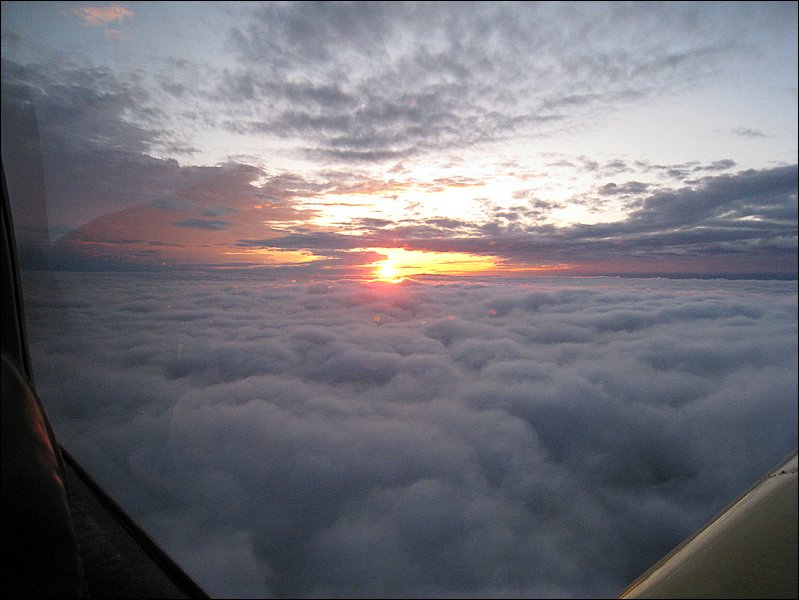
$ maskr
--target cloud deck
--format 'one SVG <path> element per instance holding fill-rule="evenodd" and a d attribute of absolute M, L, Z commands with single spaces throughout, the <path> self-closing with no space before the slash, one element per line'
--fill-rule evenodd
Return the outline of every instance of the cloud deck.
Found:
<path fill-rule="evenodd" d="M 547 596 L 611 596 L 796 446 L 797 282 L 588 278 L 490 281 L 407 282 L 396 285 L 350 281 L 283 283 L 264 281 L 243 273 L 219 276 L 145 274 L 29 273 L 29 284 L 61 292 L 35 296 L 33 340 L 43 331 L 61 331 L 57 339 L 34 345 L 37 381 L 63 441 L 212 594 L 327 597 L 388 595 Z"/>

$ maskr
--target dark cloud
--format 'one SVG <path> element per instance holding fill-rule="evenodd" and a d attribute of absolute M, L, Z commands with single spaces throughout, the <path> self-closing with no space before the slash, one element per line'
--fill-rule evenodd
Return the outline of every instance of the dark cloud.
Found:
<path fill-rule="evenodd" d="M 193 219 L 188 219 L 184 221 L 173 222 L 172 224 L 176 226 L 192 228 L 204 230 L 222 230 L 230 228 L 231 223 L 227 221 L 217 220 Z"/>
<path fill-rule="evenodd" d="M 143 116 L 151 99 L 143 87 L 136 87 L 107 70 L 82 68 L 60 69 L 45 65 L 25 67 L 3 60 L 3 156 L 16 166 L 8 171 L 8 178 L 42 178 L 48 205 L 48 215 L 51 225 L 61 230 L 77 228 L 99 217 L 141 205 L 188 208 L 191 204 L 198 211 L 232 211 L 255 190 L 248 183 L 264 174 L 257 167 L 233 163 L 217 167 L 181 166 L 176 160 L 155 158 L 150 155 L 166 133 L 158 127 L 160 120 L 150 121 L 150 127 L 141 124 L 148 120 Z M 30 198 L 29 203 L 41 203 L 42 198 Z M 140 116 L 131 120 L 131 114 Z"/>
<path fill-rule="evenodd" d="M 22 66 L 3 60 L 3 156 L 16 213 L 20 216 L 17 232 L 26 264 L 80 270 L 168 268 L 177 264 L 187 267 L 228 261 L 227 257 L 213 256 L 209 248 L 216 247 L 218 255 L 225 244 L 268 231 L 264 224 L 305 221 L 316 212 L 297 206 L 297 198 L 310 198 L 335 187 L 336 182 L 317 183 L 290 172 L 266 178 L 263 169 L 233 161 L 215 166 L 185 166 L 172 159 L 161 159 L 150 156 L 166 133 L 158 128 L 158 115 L 146 126 L 147 104 L 153 101 L 144 88 L 106 70 L 72 66 L 59 70 L 49 65 Z M 35 212 L 46 203 L 46 215 Z M 41 226 L 49 223 L 49 231 L 42 233 Z M 224 231 L 235 237 L 221 237 Z M 260 261 L 241 261 L 253 265 Z"/>
<path fill-rule="evenodd" d="M 540 193 L 536 190 L 523 189 L 515 191 L 512 195 L 513 199 L 518 200 L 527 199 L 531 214 L 536 216 L 546 214 L 555 209 L 564 208 L 564 204 L 560 202 L 541 199 L 536 194 Z"/>
<path fill-rule="evenodd" d="M 728 170 L 736 166 L 736 162 L 731 159 L 724 159 L 716 161 L 712 163 L 703 167 L 696 167 L 695 170 L 698 171 L 721 171 Z"/>
<path fill-rule="evenodd" d="M 386 227 L 393 224 L 394 222 L 390 220 L 374 218 L 362 218 L 354 222 L 352 226 L 368 229 L 378 229 Z"/>
<path fill-rule="evenodd" d="M 424 222 L 381 227 L 376 222 L 373 230 L 358 236 L 329 232 L 299 232 L 267 239 L 246 239 L 239 242 L 243 246 L 294 249 L 307 248 L 317 252 L 365 247 L 403 247 L 407 249 L 484 254 L 498 257 L 510 265 L 570 264 L 577 273 L 689 273 L 709 275 L 715 271 L 728 275 L 795 277 L 797 272 L 797 166 L 793 166 L 702 177 L 691 186 L 671 190 L 663 188 L 648 194 L 649 185 L 635 181 L 619 185 L 611 183 L 599 188 L 598 195 L 622 197 L 629 203 L 629 217 L 619 221 L 556 227 L 535 222 L 554 206 L 531 199 L 529 205 L 500 209 L 488 207 L 486 221 L 469 223 L 456 220 L 429 219 Z"/>
<path fill-rule="evenodd" d="M 751 170 L 732 175 L 724 175 L 704 178 L 696 188 L 687 187 L 677 191 L 657 193 L 643 201 L 640 209 L 631 214 L 631 221 L 653 227 L 685 225 L 697 225 L 712 223 L 711 219 L 726 221 L 729 226 L 734 226 L 736 220 L 747 217 L 764 217 L 764 230 L 777 223 L 769 222 L 768 211 L 779 206 L 788 214 L 796 215 L 797 165 L 758 171 Z M 791 235 L 791 226 L 785 223 L 789 227 L 782 233 Z"/>
<path fill-rule="evenodd" d="M 602 167 L 602 173 L 608 176 L 612 176 L 616 175 L 620 173 L 632 171 L 632 168 L 624 161 L 619 159 L 615 159 L 605 163 Z"/>
<path fill-rule="evenodd" d="M 618 195 L 629 196 L 635 196 L 637 197 L 644 193 L 650 188 L 649 184 L 636 181 L 632 181 L 619 185 L 612 182 L 604 185 L 599 188 L 598 193 L 601 195 L 607 195 L 614 196 Z"/>
<path fill-rule="evenodd" d="M 305 151 L 305 155 L 310 158 L 319 160 L 336 162 L 345 164 L 354 163 L 366 163 L 388 161 L 409 157 L 415 155 L 417 151 L 410 147 L 405 148 L 386 150 L 367 150 L 363 151 L 353 150 L 322 150 L 308 147 Z"/>
<path fill-rule="evenodd" d="M 462 229 L 470 227 L 471 224 L 465 221 L 459 219 L 445 218 L 433 218 L 426 220 L 426 223 L 443 229 Z"/>
<path fill-rule="evenodd" d="M 242 597 L 510 596 L 531 597 L 611 597 L 796 446 L 797 282 L 597 279 L 463 280 L 392 285 L 320 280 L 265 280 L 263 274 L 144 274 L 26 273 L 37 383 L 63 443 L 212 594 Z"/>
<path fill-rule="evenodd" d="M 17 132 L 14 126 L 24 122 L 17 113 L 35 106 L 37 119 L 40 124 L 44 151 L 50 150 L 50 145 L 58 145 L 87 152 L 99 150 L 136 153 L 147 151 L 157 138 L 157 133 L 122 117 L 126 114 L 135 114 L 143 121 L 150 121 L 155 115 L 146 109 L 149 97 L 143 86 L 131 90 L 111 69 L 90 67 L 74 64 L 25 66 L 3 59 L 3 110 L 9 114 L 9 129 L 16 135 L 30 135 L 29 131 Z"/>
<path fill-rule="evenodd" d="M 333 249 L 338 250 L 364 247 L 365 239 L 361 236 L 344 235 L 331 232 L 310 232 L 308 233 L 294 233 L 279 237 L 260 240 L 254 239 L 238 241 L 238 245 L 248 247 L 268 247 L 288 249 L 306 249 L 316 250 Z"/>
<path fill-rule="evenodd" d="M 663 177 L 688 183 L 687 179 L 695 174 L 704 172 L 713 173 L 731 169 L 738 164 L 732 159 L 723 159 L 704 164 L 699 161 L 691 161 L 684 163 L 668 165 L 669 164 L 652 164 L 645 161 L 635 161 L 635 166 L 645 172 L 652 172 L 657 173 Z"/>

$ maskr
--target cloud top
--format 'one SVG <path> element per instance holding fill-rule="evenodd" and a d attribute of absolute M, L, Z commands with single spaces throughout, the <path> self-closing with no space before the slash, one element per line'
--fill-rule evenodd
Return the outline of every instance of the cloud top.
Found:
<path fill-rule="evenodd" d="M 54 274 L 49 282 L 40 272 L 30 283 L 58 293 L 37 294 L 31 313 L 37 381 L 63 442 L 214 595 L 337 597 L 348 596 L 611 597 L 796 446 L 796 282 L 581 279 L 407 281 L 399 285 L 327 280 L 269 281 L 251 274 Z"/>

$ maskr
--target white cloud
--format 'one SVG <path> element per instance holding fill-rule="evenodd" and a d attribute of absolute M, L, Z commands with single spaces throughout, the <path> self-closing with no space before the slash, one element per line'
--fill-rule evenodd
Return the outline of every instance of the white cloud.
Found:
<path fill-rule="evenodd" d="M 349 281 L 285 284 L 241 274 L 210 275 L 26 273 L 35 300 L 29 310 L 37 382 L 62 441 L 213 595 L 528 597 L 611 597 L 797 445 L 797 282 L 698 280 L 561 279 L 373 285 Z"/>

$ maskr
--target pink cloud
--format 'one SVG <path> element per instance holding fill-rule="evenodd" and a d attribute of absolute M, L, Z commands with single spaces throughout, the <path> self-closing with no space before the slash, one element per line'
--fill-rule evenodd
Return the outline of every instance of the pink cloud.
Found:
<path fill-rule="evenodd" d="M 106 6 L 86 6 L 74 9 L 73 13 L 79 17 L 85 25 L 103 27 L 108 24 L 121 22 L 133 16 L 134 12 L 127 7 L 117 4 L 113 4 Z"/>

